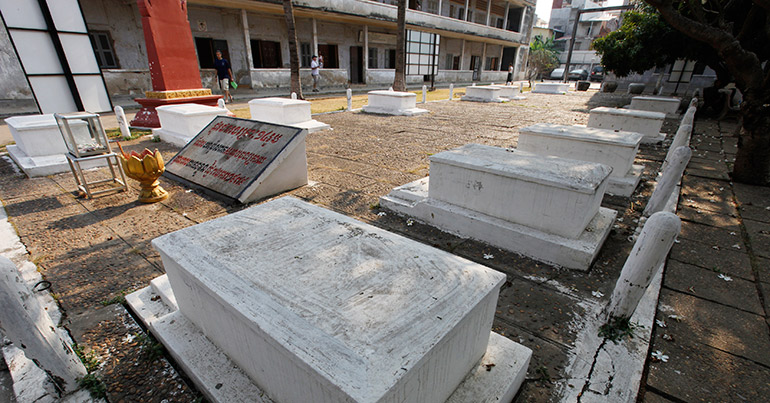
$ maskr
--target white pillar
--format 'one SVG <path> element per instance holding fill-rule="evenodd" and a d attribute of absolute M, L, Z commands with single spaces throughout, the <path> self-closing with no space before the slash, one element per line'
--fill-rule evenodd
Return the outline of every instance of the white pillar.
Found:
<path fill-rule="evenodd" d="M 128 122 L 123 109 L 121 106 L 115 106 L 114 110 L 116 117 L 121 133 L 122 137 L 127 140 L 131 138 L 131 133 L 128 124 Z"/>
<path fill-rule="evenodd" d="M 313 53 L 314 55 L 318 55 L 318 42 L 317 27 L 317 23 L 316 19 L 312 19 L 312 37 Z"/>
<path fill-rule="evenodd" d="M 503 28 L 501 29 L 507 30 L 508 20 L 508 19 L 510 4 L 507 0 L 506 3 L 506 4 L 504 16 L 504 21 Z"/>
<path fill-rule="evenodd" d="M 243 33 L 245 49 L 247 65 L 247 71 L 250 72 L 254 65 L 253 60 L 252 50 L 250 40 L 250 34 L 248 20 L 247 12 L 245 9 L 241 9 L 241 17 Z M 251 77 L 249 81 L 251 84 Z"/>
<path fill-rule="evenodd" d="M 296 100 L 297 99 L 297 95 L 296 92 L 292 92 L 291 94 L 291 98 L 292 100 Z"/>
<path fill-rule="evenodd" d="M 464 38 L 462 41 L 462 45 L 461 50 L 459 70 L 463 70 L 465 62 L 465 55 L 466 45 L 466 41 Z"/>
<path fill-rule="evenodd" d="M 692 107 L 697 108 L 698 103 L 698 99 L 697 97 L 693 97 L 690 102 L 689 107 Z"/>
<path fill-rule="evenodd" d="M 609 317 L 627 318 L 631 316 L 655 274 L 662 265 L 681 228 L 681 221 L 675 214 L 667 212 L 658 212 L 647 220 L 623 268 L 612 295 L 608 309 Z"/>
<path fill-rule="evenodd" d="M 448 99 L 451 101 L 453 98 L 453 93 L 454 87 L 453 83 L 450 83 L 449 90 L 449 95 Z"/>
<path fill-rule="evenodd" d="M 225 102 L 223 98 L 219 98 L 217 101 L 217 107 L 221 109 L 227 109 L 226 106 Z"/>
<path fill-rule="evenodd" d="M 666 169 L 662 173 L 662 175 L 655 188 L 643 213 L 643 216 L 648 217 L 658 212 L 663 211 L 676 186 L 680 181 L 692 154 L 692 150 L 686 146 L 681 146 L 676 148 Z"/>
<path fill-rule="evenodd" d="M 464 21 L 468 21 L 469 11 L 469 0 L 466 0 L 465 3 L 465 14 L 463 17 L 463 19 Z"/>
<path fill-rule="evenodd" d="M 347 103 L 347 110 L 350 111 L 352 110 L 352 89 L 348 88 L 346 91 Z"/>
<path fill-rule="evenodd" d="M 504 46 L 502 45 L 500 45 L 499 67 L 499 71 L 503 71 L 504 68 L 506 72 L 507 70 L 507 66 L 503 66 L 502 62 L 503 58 L 504 50 Z"/>
<path fill-rule="evenodd" d="M 481 61 L 480 72 L 486 71 L 485 70 L 486 57 L 487 49 L 487 43 L 484 43 L 483 45 Z"/>
<path fill-rule="evenodd" d="M 41 368 L 48 373 L 50 379 L 66 392 L 78 390 L 77 379 L 86 375 L 87 371 L 69 344 L 56 333 L 56 328 L 48 314 L 22 280 L 14 263 L 5 257 L 0 257 L 0 316 L 0 324 L 5 335 L 17 347 L 23 350 L 26 357 L 34 362 Z"/>
<path fill-rule="evenodd" d="M 696 112 L 697 108 L 690 106 L 687 110 L 680 124 L 681 125 L 693 125 L 694 121 L 694 116 Z"/>
<path fill-rule="evenodd" d="M 491 6 L 492 0 L 487 0 L 487 8 L 486 21 L 485 25 L 488 26 L 489 26 L 490 22 L 491 10 Z"/>
<path fill-rule="evenodd" d="M 688 146 L 689 144 L 692 130 L 692 126 L 684 124 L 680 125 L 673 139 L 663 163 L 660 169 L 660 172 L 664 172 L 669 164 L 676 149 L 682 146 Z"/>
<path fill-rule="evenodd" d="M 443 15 L 443 0 L 439 0 L 438 3 L 438 15 Z"/>
<path fill-rule="evenodd" d="M 428 86 L 424 85 L 422 87 L 422 103 L 426 103 L 427 101 L 427 87 Z"/>
<path fill-rule="evenodd" d="M 364 24 L 363 31 L 364 40 L 363 49 L 363 58 L 362 65 L 363 82 L 366 83 L 367 81 L 368 67 L 369 53 L 368 30 L 368 26 Z"/>
<path fill-rule="evenodd" d="M 520 27 L 518 32 L 524 32 L 525 28 L 524 27 L 524 23 L 526 16 L 527 12 L 527 8 L 525 6 L 522 10 L 522 14 L 519 26 Z"/>

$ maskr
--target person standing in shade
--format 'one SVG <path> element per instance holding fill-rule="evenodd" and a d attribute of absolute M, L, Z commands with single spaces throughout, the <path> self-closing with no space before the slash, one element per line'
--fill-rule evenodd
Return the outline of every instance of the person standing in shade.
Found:
<path fill-rule="evenodd" d="M 507 77 L 506 81 L 506 85 L 511 85 L 513 81 L 513 76 L 514 68 L 512 64 L 513 63 L 509 64 Z"/>
<path fill-rule="evenodd" d="M 310 68 L 311 66 L 311 76 L 313 80 L 313 87 L 312 92 L 319 92 L 318 84 L 320 80 L 320 70 L 323 66 L 323 57 L 319 57 L 313 54 Z"/>
<path fill-rule="evenodd" d="M 229 91 L 230 87 L 230 82 L 233 76 L 230 63 L 227 59 L 224 59 L 221 50 L 215 51 L 216 59 L 214 62 L 214 66 L 217 72 L 218 79 L 220 87 L 224 94 L 224 98 L 226 102 L 232 102 L 233 98 Z"/>

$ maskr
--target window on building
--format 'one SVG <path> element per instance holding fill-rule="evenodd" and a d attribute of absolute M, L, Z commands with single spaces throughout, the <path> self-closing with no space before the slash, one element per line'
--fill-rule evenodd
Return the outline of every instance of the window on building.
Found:
<path fill-rule="evenodd" d="M 280 42 L 257 40 L 251 40 L 252 55 L 254 68 L 281 68 L 282 66 L 281 49 Z"/>
<path fill-rule="evenodd" d="M 450 17 L 454 18 L 456 14 L 455 9 L 455 5 L 450 4 L 449 11 L 449 17 Z"/>
<path fill-rule="evenodd" d="M 487 57 L 486 60 L 485 70 L 490 71 L 492 71 L 497 70 L 498 62 L 499 58 L 497 57 Z"/>
<path fill-rule="evenodd" d="M 221 40 L 209 38 L 195 38 L 196 51 L 197 51 L 200 68 L 211 69 L 209 68 L 214 68 L 215 52 L 219 49 L 222 53 L 224 58 L 231 62 L 231 61 L 226 40 Z"/>
<path fill-rule="evenodd" d="M 385 56 L 384 66 L 388 69 L 395 69 L 396 65 L 396 50 L 394 49 L 386 49 L 384 54 Z"/>
<path fill-rule="evenodd" d="M 329 44 L 318 44 L 318 50 L 319 56 L 323 56 L 323 68 L 339 68 L 338 55 L 338 50 L 337 45 Z"/>
<path fill-rule="evenodd" d="M 454 56 L 451 54 L 446 54 L 445 63 L 444 68 L 447 70 L 451 70 L 453 65 Z"/>
<path fill-rule="evenodd" d="M 438 5 L 438 1 L 436 0 L 428 0 L 427 3 L 426 11 L 430 13 L 437 14 L 439 13 Z"/>
<path fill-rule="evenodd" d="M 372 69 L 376 69 L 379 67 L 378 64 L 378 49 L 376 48 L 369 48 L 368 51 L 368 68 Z"/>
<path fill-rule="evenodd" d="M 517 32 L 521 32 L 521 22 L 524 9 L 523 7 L 510 7 L 508 15 L 508 25 L 506 29 L 512 31 Z"/>
<path fill-rule="evenodd" d="M 305 68 L 309 68 L 312 60 L 312 49 L 310 43 L 300 43 L 300 59 L 301 67 Z"/>
<path fill-rule="evenodd" d="M 460 63 L 461 59 L 460 56 L 454 56 L 452 63 L 452 70 L 460 70 Z"/>
<path fill-rule="evenodd" d="M 465 8 L 463 7 L 458 7 L 457 10 L 457 19 L 464 20 L 465 20 L 466 17 L 465 12 Z"/>
<path fill-rule="evenodd" d="M 497 17 L 495 25 L 496 28 L 498 28 L 502 29 L 504 25 L 504 18 Z"/>
<path fill-rule="evenodd" d="M 115 54 L 111 37 L 109 32 L 105 31 L 92 31 L 88 34 L 96 56 L 99 68 L 103 69 L 116 68 L 120 68 Z"/>

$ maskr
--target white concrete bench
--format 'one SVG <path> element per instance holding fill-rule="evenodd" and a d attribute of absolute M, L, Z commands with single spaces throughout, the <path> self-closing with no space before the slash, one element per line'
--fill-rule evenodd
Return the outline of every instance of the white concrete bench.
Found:
<path fill-rule="evenodd" d="M 576 269 L 587 270 L 610 230 L 616 211 L 599 207 L 606 188 L 611 168 L 605 165 L 474 144 L 431 156 L 430 177 L 399 187 L 380 199 L 381 206 L 420 220 L 457 235 L 477 239 L 548 263 Z"/>
<path fill-rule="evenodd" d="M 249 100 L 250 115 L 252 120 L 260 121 L 303 128 L 307 129 L 309 133 L 330 129 L 330 125 L 312 119 L 311 114 L 311 103 L 307 101 L 294 99 L 282 98 L 261 98 Z"/>
<path fill-rule="evenodd" d="M 559 94 L 566 94 L 569 90 L 569 83 L 545 82 L 539 82 L 535 84 L 535 88 L 531 91 L 534 93 Z"/>
<path fill-rule="evenodd" d="M 179 147 L 183 147 L 211 122 L 217 116 L 227 116 L 227 109 L 191 103 L 184 104 L 160 106 L 156 108 L 161 125 L 161 128 L 153 129 L 153 134 L 157 136 L 163 141 L 167 142 Z"/>
<path fill-rule="evenodd" d="M 666 115 L 664 113 L 624 109 L 620 108 L 599 107 L 591 110 L 589 114 L 588 127 L 592 127 L 611 130 L 635 132 L 643 134 L 642 143 L 649 144 L 659 143 L 665 138 L 665 134 L 660 132 Z"/>
<path fill-rule="evenodd" d="M 604 164 L 612 167 L 607 193 L 629 197 L 638 184 L 644 166 L 633 164 L 643 135 L 639 133 L 608 130 L 575 125 L 571 126 L 540 123 L 520 129 L 517 149 L 543 155 L 549 155 Z"/>
<path fill-rule="evenodd" d="M 18 116 L 5 119 L 16 145 L 8 145 L 7 149 L 10 156 L 28 177 L 34 177 L 45 176 L 70 171 L 66 156 L 68 151 L 53 114 Z M 81 166 L 85 169 L 106 165 L 103 159 L 96 161 L 84 162 Z M 86 126 L 85 122 L 74 121 L 69 124 L 75 126 Z"/>
<path fill-rule="evenodd" d="M 458 393 L 472 394 L 482 390 L 495 390 L 500 394 L 486 397 L 499 402 L 513 396 L 523 380 L 532 351 L 490 332 L 500 287 L 506 275 L 451 254 L 293 198 L 285 197 L 157 238 L 152 244 L 160 252 L 179 311 L 149 322 L 168 346 L 180 346 L 201 332 L 218 347 L 274 401 L 297 402 L 375 402 L 384 401 L 445 402 Z M 477 373 L 481 357 L 495 355 L 499 377 L 491 382 L 467 385 Z M 192 330 L 174 334 L 171 324 L 190 321 Z M 143 301 L 134 293 L 126 298 L 138 307 Z"/>
<path fill-rule="evenodd" d="M 362 107 L 363 112 L 376 114 L 412 116 L 427 113 L 430 111 L 424 109 L 416 108 L 416 94 L 408 92 L 404 92 L 381 90 L 368 92 L 368 104 Z"/>
<path fill-rule="evenodd" d="M 507 101 L 501 97 L 502 91 L 499 87 L 493 86 L 470 86 L 465 88 L 466 94 L 460 98 L 462 101 L 483 102 L 495 102 L 497 103 Z"/>
<path fill-rule="evenodd" d="M 676 97 L 646 96 L 634 96 L 629 107 L 630 109 L 664 113 L 671 117 L 676 116 L 681 104 L 681 99 Z"/>

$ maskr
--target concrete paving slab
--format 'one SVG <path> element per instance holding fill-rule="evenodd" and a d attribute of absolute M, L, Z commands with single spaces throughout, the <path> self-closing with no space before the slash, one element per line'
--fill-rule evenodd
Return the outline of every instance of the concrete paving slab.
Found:
<path fill-rule="evenodd" d="M 747 254 L 741 251 L 736 251 L 721 248 L 715 249 L 711 246 L 705 244 L 683 239 L 673 246 L 670 258 L 677 261 L 694 265 L 713 271 L 739 277 L 753 282 L 753 277 L 750 260 Z"/>
<path fill-rule="evenodd" d="M 726 230 L 689 221 L 683 221 L 681 231 L 679 235 L 679 239 L 685 239 L 705 244 L 709 246 L 717 246 L 721 249 L 732 249 L 736 251 L 746 251 L 745 245 L 742 239 L 740 232 Z M 735 247 L 737 244 L 738 248 Z"/>
<path fill-rule="evenodd" d="M 703 210 L 692 208 L 682 204 L 680 200 L 680 205 L 678 215 L 684 220 L 688 220 L 694 222 L 738 232 L 740 229 L 740 220 L 735 217 L 727 215 L 717 214 L 708 210 Z"/>
<path fill-rule="evenodd" d="M 661 395 L 650 390 L 647 390 L 644 395 L 642 402 L 645 403 L 663 403 L 676 402 L 673 400 L 671 400 Z"/>
<path fill-rule="evenodd" d="M 758 257 L 756 259 L 758 270 L 759 282 L 770 283 L 770 259 Z M 766 300 L 767 302 L 769 297 L 770 299 L 770 295 L 766 295 Z"/>
<path fill-rule="evenodd" d="M 667 265 L 664 286 L 670 289 L 742 310 L 764 316 L 764 309 L 756 292 L 756 284 L 752 281 L 746 280 L 736 277 L 730 277 L 730 282 L 718 276 L 721 274 L 710 270 L 676 261 L 671 259 Z"/>
<path fill-rule="evenodd" d="M 766 258 L 770 258 L 770 223 L 766 223 L 745 219 L 743 220 L 751 245 L 753 253 Z"/>
<path fill-rule="evenodd" d="M 730 178 L 726 171 L 708 170 L 693 168 L 686 168 L 686 174 L 695 176 L 705 178 L 720 180 L 729 180 Z"/>
<path fill-rule="evenodd" d="M 766 207 L 752 205 L 742 204 L 738 207 L 742 218 L 766 223 L 770 223 L 770 206 Z"/>
<path fill-rule="evenodd" d="M 679 202 L 682 206 L 691 208 L 701 212 L 705 211 L 717 213 L 723 215 L 728 215 L 732 217 L 737 217 L 738 211 L 731 197 L 726 198 L 722 198 L 718 195 L 701 194 L 683 193 Z"/>

